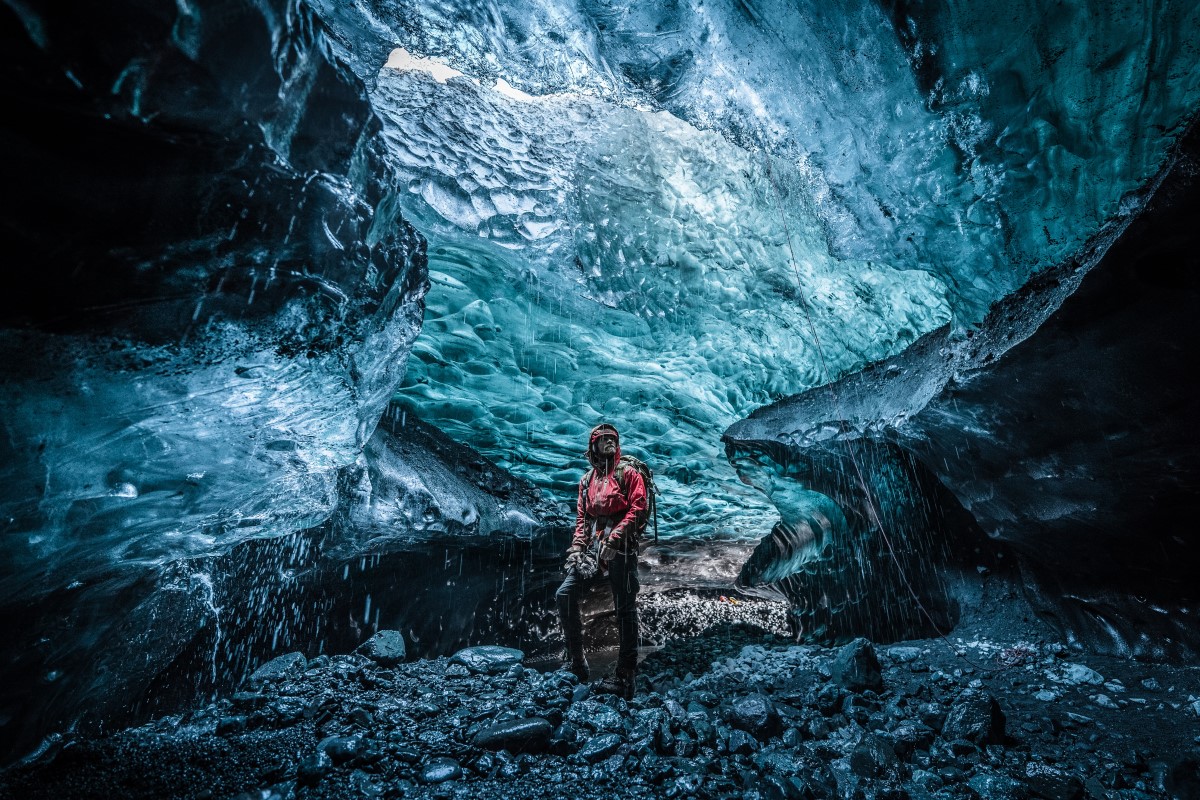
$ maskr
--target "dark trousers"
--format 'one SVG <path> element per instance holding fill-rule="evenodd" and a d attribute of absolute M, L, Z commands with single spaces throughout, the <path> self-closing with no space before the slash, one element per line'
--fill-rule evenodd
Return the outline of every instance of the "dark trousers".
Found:
<path fill-rule="evenodd" d="M 591 579 L 582 579 L 573 571 L 569 572 L 556 594 L 561 624 L 569 655 L 572 659 L 580 657 L 583 651 L 583 630 L 579 601 L 580 593 L 591 587 L 597 581 L 607 580 L 612 589 L 619 635 L 618 668 L 631 671 L 637 666 L 638 626 L 636 596 L 640 588 L 637 571 L 638 557 L 636 551 L 628 554 L 618 554 L 609 564 L 607 576 L 598 574 Z"/>

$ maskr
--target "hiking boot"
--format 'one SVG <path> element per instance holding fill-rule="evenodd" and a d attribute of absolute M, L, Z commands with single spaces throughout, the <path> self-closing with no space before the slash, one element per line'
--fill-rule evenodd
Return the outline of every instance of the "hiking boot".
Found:
<path fill-rule="evenodd" d="M 590 670 L 587 660 L 582 658 L 578 660 L 571 660 L 565 663 L 562 668 L 574 675 L 578 680 L 580 684 L 585 684 L 589 681 L 590 675 Z"/>
<path fill-rule="evenodd" d="M 599 693 L 606 693 L 616 695 L 627 701 L 632 700 L 635 692 L 636 671 L 618 667 L 613 675 L 607 676 L 595 685 L 594 689 Z"/>

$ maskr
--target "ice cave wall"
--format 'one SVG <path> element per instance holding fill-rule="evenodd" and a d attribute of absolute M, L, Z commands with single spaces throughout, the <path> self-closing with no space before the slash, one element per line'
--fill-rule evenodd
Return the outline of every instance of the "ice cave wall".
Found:
<path fill-rule="evenodd" d="M 343 472 L 357 466 L 400 377 L 421 322 L 427 279 L 424 241 L 398 210 L 395 181 L 381 157 L 377 122 L 354 75 L 331 58 L 321 22 L 302 4 L 264 2 L 190 6 L 133 2 L 71 9 L 41 3 L 0 6 L 6 83 L 3 250 L 22 277 L 0 300 L 3 556 L 0 560 L 0 604 L 5 652 L 0 724 L 6 758 L 52 729 L 117 718 L 193 641 L 220 627 L 222 576 L 209 563 L 251 540 L 284 538 L 324 523 L 338 506 Z M 264 576 L 246 576 L 225 593 L 225 630 L 254 603 L 253 588 Z"/>
<path fill-rule="evenodd" d="M 1193 522 L 1200 498 L 1200 451 L 1194 419 L 1200 411 L 1186 355 L 1198 345 L 1193 320 L 1200 294 L 1200 251 L 1192 224 L 1200 207 L 1200 125 L 1194 123 L 1178 144 L 1169 165 L 1141 192 L 1130 198 L 1131 215 L 1112 219 L 1075 258 L 1040 275 L 994 308 L 969 337 L 951 337 L 949 331 L 932 332 L 903 353 L 831 384 L 755 411 L 724 434 L 735 459 L 759 459 L 770 467 L 759 472 L 791 475 L 790 496 L 803 495 L 802 488 L 838 497 L 843 507 L 865 514 L 863 494 L 872 493 L 887 507 L 883 470 L 859 454 L 857 468 L 835 468 L 860 453 L 892 448 L 915 460 L 955 496 L 942 504 L 956 507 L 959 502 L 989 537 L 983 548 L 1016 555 L 1027 596 L 1066 640 L 1091 650 L 1155 660 L 1194 661 L 1200 653 L 1195 572 L 1200 568 L 1200 543 Z M 800 553 L 790 562 L 779 556 L 791 552 L 780 547 L 756 568 L 790 580 L 785 589 L 798 607 L 808 606 L 839 566 L 822 553 Z M 910 519 L 884 519 L 884 534 L 901 535 Z M 817 506 L 813 501 L 800 506 L 810 517 Z"/>

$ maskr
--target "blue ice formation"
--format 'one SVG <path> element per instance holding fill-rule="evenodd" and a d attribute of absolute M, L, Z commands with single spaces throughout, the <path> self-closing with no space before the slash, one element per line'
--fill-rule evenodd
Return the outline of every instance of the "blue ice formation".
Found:
<path fill-rule="evenodd" d="M 399 396 L 414 412 L 561 498 L 569 498 L 586 430 L 603 418 L 624 427 L 628 446 L 659 468 L 668 532 L 738 537 L 767 530 L 776 513 L 737 482 L 710 433 L 763 406 L 886 358 L 945 323 L 960 333 L 978 323 L 991 305 L 1038 271 L 1067 259 L 1112 216 L 1132 212 L 1130 193 L 1153 175 L 1200 95 L 1195 59 L 1200 13 L 1192 7 L 1069 3 L 1053 10 L 978 2 L 952 8 L 914 4 L 683 2 L 654 3 L 359 3 L 353 13 L 323 5 L 323 14 L 355 32 L 354 60 L 383 124 L 390 164 L 409 182 L 401 206 L 429 241 L 432 288 L 422 335 Z"/>

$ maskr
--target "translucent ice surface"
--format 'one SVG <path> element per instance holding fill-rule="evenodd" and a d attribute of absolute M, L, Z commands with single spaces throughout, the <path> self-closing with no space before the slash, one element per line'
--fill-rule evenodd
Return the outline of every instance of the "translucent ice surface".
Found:
<path fill-rule="evenodd" d="M 625 429 L 627 443 L 663 473 L 669 531 L 763 531 L 768 509 L 743 491 L 716 446 L 716 430 L 761 405 L 825 382 L 898 351 L 941 324 L 961 333 L 1036 271 L 1070 257 L 1158 167 L 1200 93 L 1200 72 L 1195 68 L 1200 12 L 1188 5 L 1068 3 L 1054 10 L 977 2 L 954 6 L 787 2 L 364 3 L 322 11 L 357 44 L 347 55 L 370 84 L 393 166 L 410 180 L 403 211 L 430 241 L 431 292 L 425 328 L 400 397 L 419 415 L 562 497 L 569 497 L 587 428 L 604 418 Z"/>

